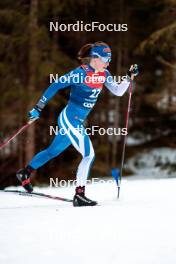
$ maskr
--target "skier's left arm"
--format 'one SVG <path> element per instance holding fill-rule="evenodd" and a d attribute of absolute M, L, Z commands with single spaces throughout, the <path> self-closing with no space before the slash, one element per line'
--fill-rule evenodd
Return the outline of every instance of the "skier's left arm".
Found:
<path fill-rule="evenodd" d="M 139 72 L 138 67 L 135 63 L 134 65 L 131 65 L 131 66 L 127 73 L 125 80 L 124 80 L 119 84 L 115 81 L 114 81 L 112 76 L 108 70 L 106 72 L 106 79 L 105 83 L 104 83 L 108 90 L 110 90 L 113 94 L 117 96 L 121 96 L 125 93 L 129 86 L 130 82 L 130 81 L 134 79 L 134 76 L 138 75 Z"/>

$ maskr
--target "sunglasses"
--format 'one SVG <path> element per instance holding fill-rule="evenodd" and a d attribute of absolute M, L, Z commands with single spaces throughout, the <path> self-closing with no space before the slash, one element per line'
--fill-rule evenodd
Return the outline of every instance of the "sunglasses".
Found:
<path fill-rule="evenodd" d="M 109 57 L 100 57 L 103 62 L 106 63 L 111 62 L 111 58 Z"/>

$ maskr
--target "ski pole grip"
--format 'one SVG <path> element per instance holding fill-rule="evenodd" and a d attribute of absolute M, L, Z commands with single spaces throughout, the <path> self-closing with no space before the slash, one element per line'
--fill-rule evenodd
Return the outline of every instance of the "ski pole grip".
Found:
<path fill-rule="evenodd" d="M 26 123 L 30 125 L 31 124 L 35 122 L 38 118 L 33 118 L 35 119 L 28 119 L 30 120 Z"/>

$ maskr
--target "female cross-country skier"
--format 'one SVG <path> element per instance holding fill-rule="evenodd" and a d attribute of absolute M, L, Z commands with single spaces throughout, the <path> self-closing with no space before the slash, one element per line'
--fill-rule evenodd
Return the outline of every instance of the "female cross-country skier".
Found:
<path fill-rule="evenodd" d="M 39 118 L 42 110 L 53 96 L 60 90 L 69 87 L 71 88 L 69 101 L 58 117 L 59 132 L 55 137 L 49 147 L 35 155 L 26 167 L 19 170 L 16 174 L 22 185 L 28 192 L 32 192 L 33 188 L 30 182 L 30 177 L 32 172 L 42 166 L 50 160 L 57 156 L 72 144 L 78 152 L 83 156 L 77 171 L 76 180 L 77 184 L 73 201 L 73 206 L 93 206 L 97 204 L 97 202 L 89 199 L 85 196 L 85 187 L 91 166 L 95 157 L 94 150 L 91 141 L 84 128 L 83 123 L 94 106 L 103 87 L 103 83 L 115 96 L 122 96 L 128 88 L 130 82 L 138 72 L 137 65 L 132 65 L 128 71 L 127 75 L 127 79 L 118 84 L 113 79 L 110 73 L 107 69 L 111 60 L 111 49 L 105 42 L 96 42 L 93 44 L 85 44 L 80 50 L 78 54 L 78 59 L 81 61 L 82 65 L 59 78 L 57 82 L 52 83 L 44 93 L 34 108 L 28 113 L 31 120 Z M 61 133 L 61 129 L 67 132 L 65 133 Z"/>

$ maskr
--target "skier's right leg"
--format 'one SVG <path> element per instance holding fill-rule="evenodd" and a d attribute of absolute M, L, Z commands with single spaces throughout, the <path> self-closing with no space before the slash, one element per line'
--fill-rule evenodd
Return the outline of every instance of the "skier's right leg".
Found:
<path fill-rule="evenodd" d="M 33 190 L 33 188 L 30 182 L 30 176 L 32 172 L 42 166 L 50 160 L 57 156 L 67 148 L 71 143 L 71 142 L 67 135 L 63 135 L 60 131 L 57 136 L 56 135 L 54 139 L 52 142 L 49 147 L 35 155 L 30 162 L 25 168 L 19 170 L 16 174 L 16 175 L 18 179 L 22 184 L 22 185 L 28 192 L 32 192 Z"/>

